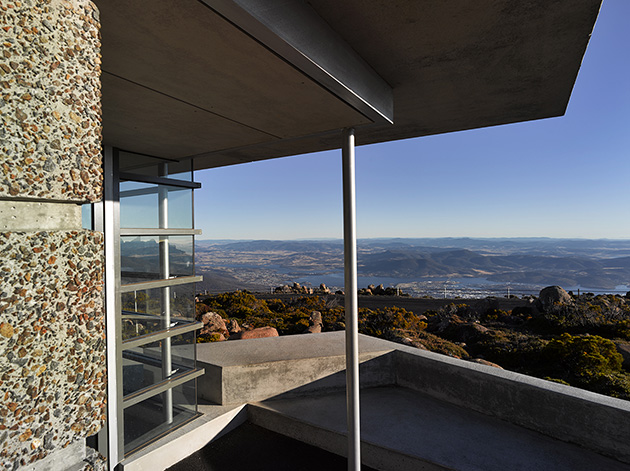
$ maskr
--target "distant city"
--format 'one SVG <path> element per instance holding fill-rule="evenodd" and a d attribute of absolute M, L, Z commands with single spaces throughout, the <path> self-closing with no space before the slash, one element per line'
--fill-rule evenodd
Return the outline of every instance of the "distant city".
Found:
<path fill-rule="evenodd" d="M 358 245 L 359 267 L 359 288 L 373 284 L 398 288 L 412 296 L 440 298 L 482 298 L 490 296 L 535 295 L 545 286 L 558 285 L 569 291 L 580 292 L 624 294 L 630 289 L 630 240 L 525 238 L 482 239 L 478 238 L 359 239 Z M 196 272 L 205 278 L 196 288 L 211 293 L 241 289 L 259 292 L 268 292 L 279 286 L 296 282 L 317 288 L 322 283 L 332 290 L 343 290 L 343 242 L 339 240 L 259 240 L 247 241 L 225 240 L 199 240 L 195 242 Z"/>

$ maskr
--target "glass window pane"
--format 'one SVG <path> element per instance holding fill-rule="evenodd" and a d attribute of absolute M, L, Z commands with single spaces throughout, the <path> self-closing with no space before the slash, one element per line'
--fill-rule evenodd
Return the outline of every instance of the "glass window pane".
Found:
<path fill-rule="evenodd" d="M 164 159 L 137 154 L 124 151 L 119 151 L 119 167 L 121 172 L 127 172 L 153 176 L 158 176 L 158 165 L 165 162 Z"/>
<path fill-rule="evenodd" d="M 192 161 L 191 160 L 187 161 L 169 163 L 168 168 L 168 177 L 170 178 L 187 181 L 193 181 Z"/>
<path fill-rule="evenodd" d="M 192 161 L 190 160 L 179 162 L 168 161 L 163 159 L 130 153 L 122 151 L 119 153 L 120 159 L 120 171 L 143 175 L 154 176 L 161 176 L 159 173 L 159 165 L 166 162 L 168 169 L 168 177 L 181 180 L 192 181 Z"/>
<path fill-rule="evenodd" d="M 172 418 L 169 422 L 164 406 L 165 393 L 159 394 L 124 410 L 124 431 L 125 453 L 130 453 L 172 429 L 181 425 L 196 416 L 196 402 L 195 379 L 172 389 L 172 399 L 173 403 Z"/>
<path fill-rule="evenodd" d="M 163 288 L 131 292 L 122 294 L 123 324 L 123 340 L 160 331 L 166 329 L 164 314 L 162 307 Z M 170 326 L 174 327 L 180 323 L 194 321 L 195 316 L 194 293 L 194 284 L 188 284 L 168 288 L 167 295 L 170 301 Z"/>
<path fill-rule="evenodd" d="M 93 230 L 93 223 L 92 219 L 93 206 L 90 202 L 81 206 L 82 218 L 82 228 L 84 229 Z"/>
<path fill-rule="evenodd" d="M 158 193 L 160 188 L 166 189 L 168 196 L 168 228 L 193 228 L 192 216 L 193 212 L 192 201 L 192 189 L 130 181 L 120 182 L 120 227 L 125 228 L 159 228 L 159 204 Z"/>
<path fill-rule="evenodd" d="M 169 339 L 165 339 L 128 350 L 123 350 L 123 395 L 128 395 L 140 389 L 157 384 L 173 375 L 189 371 L 195 367 L 195 332 L 189 332 L 170 338 L 171 348 L 171 375 L 163 371 L 163 349 Z"/>
<path fill-rule="evenodd" d="M 127 284 L 145 281 L 163 279 L 161 268 L 160 244 L 168 244 L 168 277 L 192 276 L 194 272 L 193 253 L 193 236 L 170 236 L 166 237 L 150 236 L 126 236 L 121 238 L 120 252 L 121 256 L 121 284 Z"/>

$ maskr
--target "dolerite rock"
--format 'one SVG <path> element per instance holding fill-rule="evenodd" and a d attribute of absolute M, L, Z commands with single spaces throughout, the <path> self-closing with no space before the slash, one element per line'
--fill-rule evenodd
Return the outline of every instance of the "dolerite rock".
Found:
<path fill-rule="evenodd" d="M 237 333 L 242 331 L 242 330 L 238 323 L 235 319 L 231 319 L 227 325 L 228 333 L 229 331 L 230 335 Z"/>
<path fill-rule="evenodd" d="M 630 368 L 630 342 L 626 341 L 620 341 L 615 341 L 615 345 L 618 352 L 622 355 L 623 359 L 623 367 L 627 369 Z"/>
<path fill-rule="evenodd" d="M 242 331 L 234 334 L 229 337 L 229 340 L 248 339 L 254 339 L 270 337 L 278 337 L 279 335 L 276 329 L 272 327 L 267 326 L 247 331 Z"/>
<path fill-rule="evenodd" d="M 445 336 L 454 341 L 468 343 L 474 343 L 479 341 L 490 335 L 490 330 L 481 324 L 472 322 L 472 323 L 457 324 L 450 326 L 444 332 Z"/>
<path fill-rule="evenodd" d="M 443 332 L 448 328 L 457 325 L 463 324 L 466 322 L 458 316 L 454 314 L 441 314 L 439 315 L 431 316 L 431 318 L 427 319 L 428 326 L 427 329 L 430 332 L 439 334 Z"/>
<path fill-rule="evenodd" d="M 298 282 L 294 282 L 292 286 L 286 285 L 281 286 L 277 287 L 273 290 L 274 293 L 285 294 L 313 294 L 314 289 L 306 286 L 301 286 Z"/>
<path fill-rule="evenodd" d="M 322 317 L 321 312 L 317 311 L 313 311 L 309 319 L 309 326 L 304 333 L 321 333 L 323 325 Z"/>
<path fill-rule="evenodd" d="M 555 305 L 565 305 L 572 304 L 573 300 L 571 296 L 562 288 L 558 286 L 550 286 L 542 289 L 539 295 L 537 306 L 539 309 L 546 310 Z"/>
<path fill-rule="evenodd" d="M 226 326 L 225 322 L 222 317 L 218 314 L 213 312 L 209 312 L 202 315 L 200 320 L 204 325 L 200 332 L 201 335 L 211 334 L 214 333 L 218 333 L 225 337 L 229 336 L 228 335 L 228 330 Z"/>
<path fill-rule="evenodd" d="M 330 294 L 331 292 L 329 288 L 324 284 L 322 283 L 317 290 L 316 290 L 318 294 Z"/>

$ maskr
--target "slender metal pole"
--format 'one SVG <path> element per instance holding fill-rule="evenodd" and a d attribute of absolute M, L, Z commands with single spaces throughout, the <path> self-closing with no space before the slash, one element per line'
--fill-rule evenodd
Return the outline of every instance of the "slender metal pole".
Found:
<path fill-rule="evenodd" d="M 343 171 L 344 240 L 344 273 L 346 336 L 346 390 L 347 412 L 348 442 L 348 471 L 360 471 L 361 466 L 360 447 L 360 411 L 359 376 L 358 321 L 357 275 L 356 220 L 355 158 L 355 139 L 353 127 L 343 130 L 343 145 L 342 149 Z"/>
<path fill-rule="evenodd" d="M 170 276 L 169 249 L 169 240 L 167 235 L 159 238 L 160 264 L 160 277 L 167 280 Z M 160 185 L 158 190 L 159 206 L 159 227 L 162 229 L 168 228 L 168 190 L 165 186 Z M 162 339 L 162 378 L 165 379 L 171 375 L 172 371 L 171 338 Z M 161 290 L 161 299 L 163 323 L 163 327 L 166 329 L 170 328 L 171 321 L 170 296 L 171 292 L 170 287 L 163 287 Z M 173 422 L 173 403 L 172 390 L 170 389 L 163 393 L 164 408 L 163 409 L 165 422 L 169 424 Z M 159 176 L 165 177 L 168 176 L 168 163 L 161 163 L 159 166 Z"/>
<path fill-rule="evenodd" d="M 103 230 L 104 234 L 105 276 L 105 307 L 107 366 L 108 375 L 107 392 L 107 441 L 106 448 L 100 448 L 102 434 L 99 437 L 99 448 L 107 453 L 108 469 L 113 470 L 124 457 L 123 424 L 122 393 L 122 337 L 120 317 L 120 296 L 119 292 L 120 280 L 120 238 L 118 160 L 118 151 L 110 147 L 105 147 L 103 155 L 103 189 L 102 224 L 95 224 L 95 230 Z"/>

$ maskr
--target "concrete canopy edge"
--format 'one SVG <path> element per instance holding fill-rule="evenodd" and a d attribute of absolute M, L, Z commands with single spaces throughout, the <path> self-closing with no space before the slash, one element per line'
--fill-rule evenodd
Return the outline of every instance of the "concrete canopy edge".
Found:
<path fill-rule="evenodd" d="M 271 0 L 263 3 L 249 0 L 201 0 L 207 5 L 232 22 L 329 90 L 334 94 L 354 107 L 373 121 L 393 123 L 393 92 L 391 87 L 331 28 L 322 19 L 306 2 L 301 1 Z"/>

